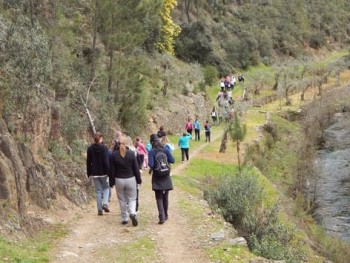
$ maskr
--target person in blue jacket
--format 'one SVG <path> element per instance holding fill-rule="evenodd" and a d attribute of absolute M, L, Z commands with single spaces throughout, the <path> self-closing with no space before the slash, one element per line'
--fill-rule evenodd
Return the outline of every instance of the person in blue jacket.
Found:
<path fill-rule="evenodd" d="M 200 134 L 201 126 L 197 118 L 196 119 L 193 124 L 193 125 L 195 132 L 195 141 L 198 141 L 196 140 L 200 141 Z"/>
<path fill-rule="evenodd" d="M 184 132 L 182 136 L 180 137 L 178 142 L 178 146 L 181 150 L 182 158 L 182 162 L 183 164 L 186 156 L 186 158 L 187 162 L 189 159 L 189 141 L 190 141 L 192 137 L 190 133 Z"/>
<path fill-rule="evenodd" d="M 156 154 L 160 151 L 165 153 L 168 164 L 176 162 L 172 154 L 168 148 L 162 145 L 159 138 L 156 133 L 150 136 L 150 142 L 152 145 L 152 149 L 149 153 L 149 157 L 148 164 L 152 172 L 152 189 L 155 193 L 156 202 L 159 214 L 159 224 L 163 224 L 168 218 L 168 211 L 169 203 L 168 201 L 169 191 L 173 189 L 172 181 L 170 175 L 170 170 L 165 174 L 161 175 L 157 175 L 156 166 Z"/>

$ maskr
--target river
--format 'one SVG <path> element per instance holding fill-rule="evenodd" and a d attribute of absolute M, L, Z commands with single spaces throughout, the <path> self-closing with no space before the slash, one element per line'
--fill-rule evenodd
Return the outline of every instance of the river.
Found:
<path fill-rule="evenodd" d="M 326 230 L 331 235 L 336 236 L 345 241 L 350 242 L 350 113 L 335 113 L 332 124 L 324 131 L 325 145 L 322 149 L 318 150 L 315 163 L 317 171 L 317 188 L 316 201 L 317 207 L 315 214 L 318 221 Z"/>

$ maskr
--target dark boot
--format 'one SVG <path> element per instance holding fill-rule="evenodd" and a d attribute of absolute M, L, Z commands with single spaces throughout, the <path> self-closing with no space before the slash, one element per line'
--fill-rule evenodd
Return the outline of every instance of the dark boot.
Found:
<path fill-rule="evenodd" d="M 163 197 L 163 206 L 164 208 L 165 220 L 169 219 L 168 218 L 168 192 L 164 194 Z"/>
<path fill-rule="evenodd" d="M 163 200 L 161 199 L 156 199 L 158 211 L 159 213 L 159 222 L 157 223 L 162 224 L 165 222 L 165 213 L 163 204 Z"/>

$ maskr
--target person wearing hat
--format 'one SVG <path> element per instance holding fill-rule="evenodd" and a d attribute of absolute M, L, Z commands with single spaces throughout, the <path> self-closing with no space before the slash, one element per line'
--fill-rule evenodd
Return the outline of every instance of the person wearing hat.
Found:
<path fill-rule="evenodd" d="M 128 148 L 131 142 L 127 137 L 121 135 L 119 142 L 119 148 L 115 149 L 112 154 L 110 158 L 110 186 L 116 185 L 116 190 L 121 212 L 121 220 L 124 225 L 128 223 L 128 211 L 133 226 L 137 226 L 138 224 L 136 213 L 137 197 L 137 185 L 142 183 L 140 171 L 139 166 L 135 152 Z"/>
<path fill-rule="evenodd" d="M 169 149 L 164 147 L 161 143 L 157 134 L 152 134 L 150 137 L 150 141 L 152 148 L 149 153 L 148 164 L 152 172 L 152 189 L 155 193 L 156 202 L 158 210 L 159 224 L 163 224 L 168 218 L 169 199 L 169 191 L 173 189 L 172 181 L 170 175 L 170 169 L 165 175 L 159 176 L 154 170 L 156 167 L 156 158 L 157 152 L 161 151 L 161 152 L 165 153 L 168 163 L 174 163 L 175 159 Z"/>
<path fill-rule="evenodd" d="M 94 136 L 94 143 L 89 146 L 87 150 L 87 160 L 86 158 L 87 176 L 92 177 L 95 187 L 98 215 L 103 215 L 103 209 L 105 212 L 109 212 L 108 204 L 109 192 L 109 180 L 108 176 L 109 166 L 109 152 L 107 147 L 103 143 L 103 136 L 101 132 L 97 132 Z"/>

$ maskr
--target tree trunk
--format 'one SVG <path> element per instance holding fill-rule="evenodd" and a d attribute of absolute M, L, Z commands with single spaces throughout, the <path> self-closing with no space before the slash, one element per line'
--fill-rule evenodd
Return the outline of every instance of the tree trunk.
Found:
<path fill-rule="evenodd" d="M 34 26 L 34 5 L 33 0 L 30 0 L 30 14 L 31 24 L 33 28 Z"/>
<path fill-rule="evenodd" d="M 285 88 L 285 93 L 286 105 L 289 105 L 290 99 L 289 100 L 289 95 L 288 92 L 289 94 L 289 89 L 287 88 Z"/>
<path fill-rule="evenodd" d="M 97 30 L 98 14 L 98 0 L 95 0 L 95 10 L 93 26 L 93 35 L 92 52 L 91 65 L 90 78 L 90 82 L 93 78 L 94 80 L 95 75 L 96 53 L 95 49 L 96 49 Z"/>
<path fill-rule="evenodd" d="M 198 23 L 199 20 L 199 4 L 200 6 L 199 0 L 195 0 L 194 4 L 195 2 L 196 12 L 196 19 Z"/>
<path fill-rule="evenodd" d="M 52 9 L 53 15 L 53 22 L 54 34 L 52 34 L 49 45 L 50 45 L 51 59 L 54 62 L 56 61 L 55 47 L 56 43 L 56 39 L 57 21 L 57 2 L 60 0 L 51 0 Z M 56 63 L 52 63 L 54 64 Z"/>
<path fill-rule="evenodd" d="M 238 139 L 236 142 L 237 156 L 237 158 L 238 162 L 239 170 L 241 173 L 241 168 L 240 153 L 240 142 Z"/>
<path fill-rule="evenodd" d="M 190 7 L 190 0 L 185 0 L 185 10 L 188 22 L 189 24 L 191 22 L 190 17 L 189 11 Z"/>
<path fill-rule="evenodd" d="M 114 53 L 112 48 L 110 46 L 109 51 L 109 67 L 108 72 L 109 70 L 108 81 L 108 92 L 111 93 L 113 88 L 113 76 L 112 72 L 113 66 L 113 59 L 114 55 L 113 55 Z"/>
<path fill-rule="evenodd" d="M 91 129 L 92 129 L 93 134 L 96 134 L 96 128 L 94 124 L 94 120 L 92 116 L 88 107 L 88 103 L 90 90 L 92 86 L 95 79 L 96 78 L 93 78 L 90 83 L 88 87 L 87 93 L 86 95 L 85 102 L 83 98 L 81 98 L 81 101 L 84 107 L 86 114 L 87 114 Z"/>
<path fill-rule="evenodd" d="M 221 143 L 219 152 L 221 153 L 225 153 L 227 145 L 228 130 L 226 129 L 223 135 L 223 137 Z"/>

